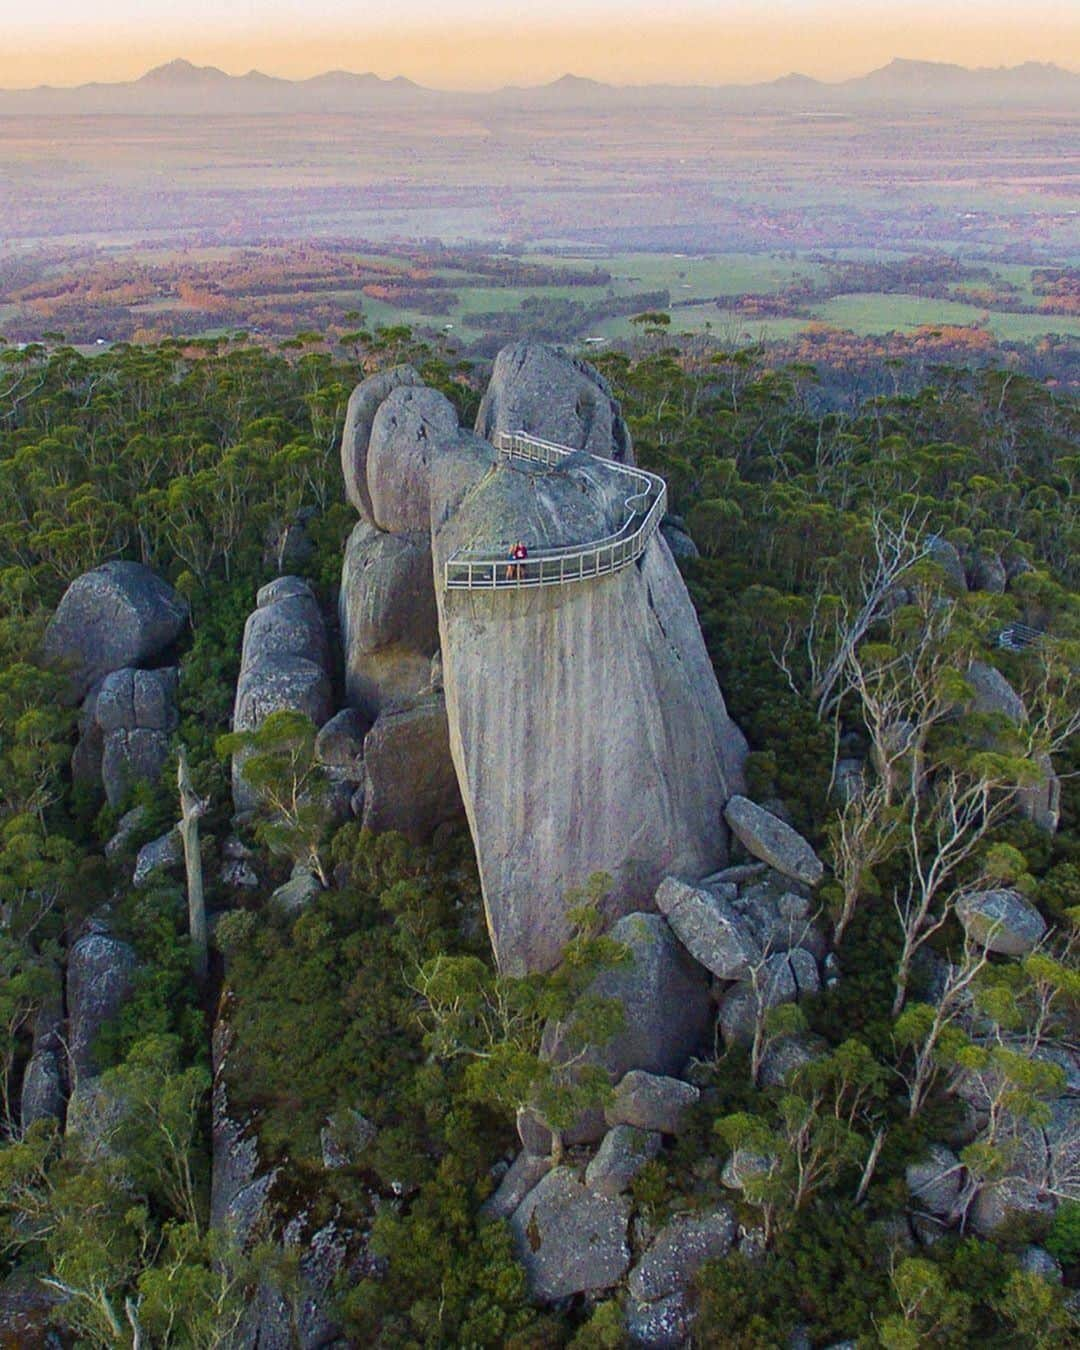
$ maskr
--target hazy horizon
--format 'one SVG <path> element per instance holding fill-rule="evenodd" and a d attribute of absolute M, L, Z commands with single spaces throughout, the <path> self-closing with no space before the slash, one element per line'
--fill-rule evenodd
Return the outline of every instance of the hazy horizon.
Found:
<path fill-rule="evenodd" d="M 361 7 L 353 0 L 321 0 L 316 16 L 298 0 L 242 0 L 225 13 L 211 0 L 100 0 L 91 14 L 73 0 L 41 0 L 36 6 L 7 20 L 5 49 L 0 55 L 0 86 L 7 88 L 124 81 L 176 58 L 241 74 L 252 69 L 295 80 L 338 68 L 408 78 L 437 88 L 483 90 L 514 83 L 541 84 L 568 72 L 613 83 L 723 84 L 760 82 L 796 71 L 827 81 L 859 76 L 898 57 L 978 67 L 1012 66 L 1034 60 L 1080 70 L 1080 10 L 1057 0 L 1036 0 L 1021 11 L 1000 1 L 944 0 L 935 5 L 917 4 L 898 16 L 894 5 L 876 0 L 772 0 L 764 5 L 735 0 L 717 17 L 713 0 L 674 0 L 662 16 L 645 0 L 628 0 L 617 7 L 608 0 L 550 0 L 543 22 L 511 17 L 491 0 L 382 0 Z"/>

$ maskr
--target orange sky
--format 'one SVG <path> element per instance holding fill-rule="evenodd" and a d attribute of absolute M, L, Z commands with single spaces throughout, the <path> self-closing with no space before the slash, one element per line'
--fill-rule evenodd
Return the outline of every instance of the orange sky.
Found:
<path fill-rule="evenodd" d="M 615 82 L 663 81 L 712 83 L 766 79 L 797 69 L 826 79 L 859 74 L 896 56 L 996 65 L 1046 59 L 1080 70 L 1080 4 L 1041 0 L 1004 5 L 997 0 L 942 0 L 936 5 L 882 6 L 875 0 L 761 0 L 755 7 L 742 0 L 724 6 L 724 18 L 705 17 L 696 0 L 676 19 L 657 2 L 636 9 L 632 0 L 618 12 L 598 12 L 582 0 L 574 17 L 549 4 L 546 24 L 510 18 L 506 5 L 497 6 L 500 17 L 484 18 L 482 0 L 455 22 L 450 17 L 456 0 L 446 0 L 428 16 L 421 12 L 427 0 L 401 0 L 399 21 L 389 25 L 382 5 L 378 25 L 350 15 L 373 11 L 369 5 L 334 14 L 332 25 L 317 4 L 303 24 L 289 10 L 290 0 L 249 0 L 224 14 L 222 5 L 193 16 L 191 0 L 183 23 L 168 0 L 142 0 L 140 12 L 166 5 L 151 23 L 120 11 L 127 0 L 102 0 L 91 25 L 86 6 L 66 20 L 54 12 L 69 0 L 43 0 L 22 18 L 5 23 L 6 39 L 0 52 L 0 86 L 129 79 L 155 64 L 179 56 L 239 73 L 254 66 L 273 74 L 302 77 L 331 67 L 407 76 L 436 87 L 490 87 L 513 82 L 539 82 L 569 71 Z M 262 3 L 265 24 L 252 12 Z"/>

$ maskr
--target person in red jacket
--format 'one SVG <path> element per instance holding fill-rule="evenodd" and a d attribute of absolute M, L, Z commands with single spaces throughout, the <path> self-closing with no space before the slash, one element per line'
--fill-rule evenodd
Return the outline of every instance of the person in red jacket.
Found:
<path fill-rule="evenodd" d="M 524 580 L 524 569 L 523 564 L 528 556 L 528 551 L 524 542 L 519 540 L 510 551 L 511 562 L 506 568 L 506 580 Z"/>

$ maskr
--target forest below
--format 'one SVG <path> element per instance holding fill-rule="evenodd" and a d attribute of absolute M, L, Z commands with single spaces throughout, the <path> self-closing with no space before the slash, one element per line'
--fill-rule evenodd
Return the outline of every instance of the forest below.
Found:
<path fill-rule="evenodd" d="M 304 546 L 288 562 L 336 615 L 343 549 L 356 517 L 344 501 L 338 454 L 350 390 L 361 377 L 408 360 L 472 425 L 490 363 L 403 325 L 356 325 L 263 343 L 243 335 L 116 342 L 92 356 L 57 338 L 0 348 L 0 1344 L 211 1347 L 228 1345 L 261 1281 L 296 1290 L 298 1274 L 279 1245 L 234 1243 L 210 1222 L 212 1033 L 226 1004 L 239 1049 L 226 1070 L 233 1110 L 259 1113 L 261 1162 L 284 1169 L 291 1206 L 359 1234 L 332 1292 L 345 1345 L 617 1348 L 627 1343 L 616 1296 L 533 1304 L 504 1226 L 481 1213 L 515 1147 L 514 1111 L 546 1082 L 539 1040 L 546 1014 L 572 1001 L 612 955 L 584 917 L 562 969 L 516 982 L 493 971 L 469 834 L 462 827 L 425 846 L 305 817 L 287 839 L 255 823 L 243 832 L 260 884 L 240 891 L 226 880 L 232 808 L 228 742 L 243 628 L 259 587 L 279 575 L 290 528 L 303 521 Z M 678 337 L 663 294 L 635 288 L 636 340 L 593 358 L 623 406 L 638 463 L 667 479 L 673 523 L 694 541 L 680 561 L 729 710 L 750 741 L 749 794 L 775 805 L 829 866 L 816 898 L 840 976 L 761 1027 L 753 1045 L 698 1060 L 690 1124 L 637 1173 L 630 1190 L 638 1232 L 727 1199 L 761 1244 L 703 1264 L 692 1281 L 695 1346 L 1061 1347 L 1074 1342 L 1080 1320 L 1080 1126 L 1077 1122 L 1080 894 L 1080 518 L 1080 408 L 1070 384 L 988 345 L 977 355 L 927 333 L 864 344 L 810 331 L 785 351 Z M 179 649 L 178 722 L 162 778 L 107 806 L 71 778 L 76 715 L 40 654 L 46 624 L 72 579 L 112 558 L 148 564 L 190 604 L 190 630 Z M 139 959 L 133 995 L 95 1046 L 109 1090 L 133 1105 L 101 1143 L 50 1120 L 22 1121 L 19 1100 L 39 1018 L 75 938 L 102 909 Z M 951 1140 L 972 1190 L 1014 1180 L 1035 1132 L 1055 1142 L 1036 1200 L 994 1225 L 921 1226 L 910 1216 L 910 1170 L 939 1139 Z M 181 878 L 130 885 L 133 857 L 178 817 L 176 749 L 183 745 L 200 799 L 211 955 L 208 981 L 194 980 Z M 1041 915 L 1046 938 L 1019 960 L 978 950 L 960 921 L 959 900 L 978 887 L 1009 888 Z M 1014 809 L 1033 753 L 1051 757 L 1060 788 L 1056 831 Z M 289 874 L 298 832 L 330 883 L 299 915 L 268 903 Z M 1024 725 L 968 709 L 972 663 L 994 667 L 1024 702 Z M 763 1043 L 796 1034 L 812 1037 L 822 1056 L 786 1083 L 761 1082 Z M 328 1169 L 320 1131 L 355 1111 L 375 1129 L 359 1160 Z M 912 550 L 903 580 L 858 628 L 868 584 L 888 548 Z M 1035 277 L 1042 313 L 1076 315 L 1076 271 Z M 778 1160 L 734 1199 L 723 1169 L 738 1154 Z M 838 764 L 856 754 L 877 765 L 880 789 L 842 792 Z M 102 295 L 124 308 L 157 285 L 149 263 L 121 294 L 102 272 Z M 978 1134 L 964 1133 L 970 1077 L 992 1086 Z M 921 284 L 997 288 L 1001 279 L 943 268 Z M 65 303 L 66 288 L 27 274 L 16 299 Z M 485 283 L 528 286 L 552 279 L 520 263 Z M 219 279 L 194 278 L 192 297 L 232 303 Z M 605 288 L 611 278 L 589 264 L 566 285 Z M 831 269 L 832 285 L 867 288 L 852 266 Z M 349 286 L 406 285 L 351 270 Z M 902 746 L 883 736 L 885 721 L 913 728 Z M 244 295 L 278 284 L 247 269 Z M 294 754 L 261 744 L 274 773 Z M 422 267 L 407 285 L 443 291 Z M 133 807 L 136 824 L 107 850 Z"/>

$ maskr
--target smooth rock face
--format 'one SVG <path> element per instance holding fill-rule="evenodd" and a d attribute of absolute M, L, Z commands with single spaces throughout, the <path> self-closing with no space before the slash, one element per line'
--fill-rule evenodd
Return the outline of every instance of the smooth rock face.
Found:
<path fill-rule="evenodd" d="M 725 807 L 724 816 L 733 833 L 750 853 L 766 862 L 783 875 L 810 886 L 815 886 L 823 876 L 824 868 L 811 847 L 803 837 L 771 813 L 743 796 L 736 795 L 731 798 Z"/>
<path fill-rule="evenodd" d="M 156 872 L 178 867 L 183 863 L 183 846 L 179 831 L 175 826 L 172 830 L 143 846 L 137 854 L 131 883 L 137 887 L 145 884 Z"/>
<path fill-rule="evenodd" d="M 691 886 L 673 877 L 667 877 L 656 891 L 656 904 L 681 942 L 697 961 L 720 979 L 737 979 L 748 974 L 761 957 L 761 949 L 748 922 L 738 914 L 729 901 L 714 892 Z"/>
<path fill-rule="evenodd" d="M 240 668 L 233 714 L 234 731 L 256 730 L 271 713 L 288 710 L 306 714 L 318 729 L 333 713 L 328 644 L 321 612 L 309 585 L 300 578 L 280 578 L 260 590 L 256 607 L 245 626 Z M 233 758 L 233 801 L 238 812 L 252 809 L 257 803 L 257 793 L 242 779 L 242 755 Z"/>
<path fill-rule="evenodd" d="M 964 1170 L 957 1157 L 951 1150 L 940 1144 L 931 1143 L 925 1157 L 907 1167 L 905 1174 L 908 1190 L 914 1203 L 925 1208 L 935 1215 L 947 1217 L 952 1215 L 960 1195 L 963 1181 Z"/>
<path fill-rule="evenodd" d="M 94 1042 L 106 1023 L 116 1016 L 132 992 L 137 964 L 136 954 L 130 945 L 105 932 L 91 931 L 77 941 L 69 952 L 67 971 L 67 1002 L 69 1018 L 69 1049 L 73 1080 L 90 1077 L 100 1071 L 94 1053 Z"/>
<path fill-rule="evenodd" d="M 497 432 L 524 431 L 555 443 L 632 464 L 631 436 L 606 380 L 586 362 L 562 355 L 547 345 L 522 341 L 503 348 L 496 358 L 489 386 L 478 412 L 475 431 L 490 441 Z"/>
<path fill-rule="evenodd" d="M 430 683 L 432 658 L 438 649 L 438 627 L 429 534 L 393 535 L 380 531 L 364 520 L 353 529 L 345 549 L 339 603 L 339 620 L 345 654 L 345 684 L 349 701 L 373 720 L 386 707 L 397 706 L 418 694 Z"/>
<path fill-rule="evenodd" d="M 364 740 L 370 728 L 370 722 L 355 708 L 346 708 L 339 711 L 322 726 L 316 738 L 315 753 L 318 762 L 329 770 L 340 772 L 344 775 L 356 770 L 363 753 Z"/>
<path fill-rule="evenodd" d="M 950 589 L 954 591 L 965 592 L 967 588 L 967 580 L 963 562 L 956 547 L 940 536 L 933 536 L 928 542 L 930 560 L 942 569 Z"/>
<path fill-rule="evenodd" d="M 444 680 L 454 760 L 476 848 L 493 946 L 501 969 L 514 975 L 555 965 L 569 934 L 564 896 L 599 870 L 614 878 L 608 913 L 613 917 L 648 904 L 665 874 L 701 876 L 725 862 L 725 840 L 718 816 L 731 793 L 740 790 L 747 744 L 728 716 L 686 590 L 665 543 L 657 535 L 637 564 L 605 578 L 527 592 L 437 591 Z M 436 574 L 455 549 L 522 538 L 534 546 L 588 541 L 619 525 L 626 488 L 597 460 L 540 472 L 525 471 L 471 450 L 472 486 L 456 455 L 441 456 L 434 467 L 431 490 Z M 536 903 L 541 878 L 545 902 Z"/>
<path fill-rule="evenodd" d="M 725 1164 L 721 1174 L 722 1184 L 733 1190 L 744 1190 L 748 1184 L 768 1174 L 774 1166 L 775 1159 L 744 1148 L 736 1148 L 731 1154 Z"/>
<path fill-rule="evenodd" d="M 585 1174 L 586 1185 L 597 1193 L 613 1196 L 624 1192 L 641 1168 L 659 1152 L 662 1140 L 659 1132 L 639 1129 L 627 1124 L 616 1124 L 604 1137 L 596 1153 L 587 1166 Z"/>
<path fill-rule="evenodd" d="M 709 1030 L 710 1013 L 707 976 L 686 954 L 660 915 L 640 913 L 622 917 L 610 930 L 610 938 L 629 947 L 630 962 L 602 972 L 590 985 L 590 995 L 621 1001 L 626 1013 L 625 1026 L 608 1044 L 588 1053 L 589 1061 L 602 1064 L 616 1083 L 635 1068 L 651 1074 L 668 1075 L 678 1072 Z M 561 1045 L 546 1031 L 543 1040 L 544 1052 L 560 1060 Z"/>
<path fill-rule="evenodd" d="M 487 1217 L 494 1219 L 506 1219 L 516 1210 L 526 1196 L 551 1169 L 554 1164 L 549 1156 L 540 1157 L 523 1150 L 517 1157 L 502 1179 L 497 1189 L 481 1207 L 481 1212 Z"/>
<path fill-rule="evenodd" d="M 1032 950 L 1045 934 L 1046 924 L 1036 908 L 1015 890 L 1003 888 L 967 894 L 956 903 L 956 914 L 967 932 L 990 951 L 1001 955 L 1023 956 Z"/>
<path fill-rule="evenodd" d="M 317 876 L 309 868 L 297 867 L 288 881 L 275 889 L 270 898 L 271 902 L 280 909 L 291 914 L 299 914 L 310 906 L 322 892 L 322 886 Z"/>
<path fill-rule="evenodd" d="M 361 382 L 353 391 L 348 404 L 341 448 L 341 456 L 346 495 L 355 509 L 369 521 L 373 519 L 372 506 L 367 484 L 367 458 L 373 422 L 380 405 L 395 388 L 422 385 L 422 379 L 411 366 L 402 365 L 378 373 Z"/>
<path fill-rule="evenodd" d="M 64 1120 L 65 1094 L 62 1067 L 57 1050 L 47 1049 L 33 1054 L 27 1064 L 22 1081 L 20 1104 L 20 1122 L 24 1130 L 36 1121 L 46 1119 Z"/>
<path fill-rule="evenodd" d="M 20 1122 L 24 1130 L 37 1120 L 52 1119 L 63 1122 L 66 1096 L 64 1034 L 65 1030 L 63 980 L 58 966 L 50 969 L 50 987 L 34 1017 L 32 1053 L 24 1072 L 20 1098 Z"/>
<path fill-rule="evenodd" d="M 437 692 L 408 707 L 382 713 L 366 740 L 364 748 L 365 787 L 362 825 L 374 831 L 397 830 L 416 842 L 427 841 L 439 825 L 459 821 L 464 812 L 450 754 L 445 702 Z"/>
<path fill-rule="evenodd" d="M 677 1078 L 649 1073 L 641 1070 L 632 1070 L 624 1076 L 616 1088 L 612 1099 L 605 1111 L 607 1122 L 614 1126 L 633 1126 L 640 1129 L 672 1134 L 679 1134 L 685 1112 L 699 1100 L 700 1092 L 698 1088 Z"/>
<path fill-rule="evenodd" d="M 87 691 L 111 671 L 148 664 L 176 642 L 188 619 L 188 604 L 152 570 L 134 562 L 111 561 L 78 577 L 70 584 L 49 624 L 44 639 L 44 655 L 49 662 L 70 672 L 72 702 L 80 701 Z"/>
<path fill-rule="evenodd" d="M 1023 1218 L 1036 1227 L 1048 1227 L 1054 1212 L 1054 1201 L 1032 1182 L 1023 1178 L 1007 1178 L 979 1189 L 969 1212 L 969 1223 L 982 1236 L 990 1236 L 1012 1219 Z"/>
<path fill-rule="evenodd" d="M 810 1063 L 827 1053 L 823 1043 L 802 1035 L 793 1035 L 773 1041 L 766 1050 L 762 1059 L 760 1071 L 760 1085 L 764 1088 L 777 1087 L 786 1082 L 788 1078 Z"/>
<path fill-rule="evenodd" d="M 997 669 L 983 662 L 972 661 L 967 672 L 967 679 L 974 692 L 970 710 L 976 713 L 1004 717 L 1021 728 L 1027 721 L 1027 710 L 1020 696 Z M 1041 772 L 1041 779 L 1021 789 L 1017 795 L 1018 810 L 1029 820 L 1051 833 L 1056 832 L 1060 821 L 1061 784 L 1054 770 L 1050 756 L 1043 752 L 1036 755 L 1033 761 Z"/>
<path fill-rule="evenodd" d="M 735 1238 L 735 1224 L 729 1212 L 721 1207 L 707 1214 L 679 1216 L 664 1227 L 642 1259 L 629 1275 L 628 1288 L 631 1296 L 640 1301 L 651 1302 L 686 1288 L 698 1269 L 706 1260 L 727 1254 Z"/>
<path fill-rule="evenodd" d="M 629 1304 L 624 1312 L 624 1325 L 631 1344 L 647 1350 L 678 1350 L 686 1344 L 694 1318 L 685 1296 L 680 1292 L 648 1304 Z"/>
<path fill-rule="evenodd" d="M 693 560 L 700 557 L 700 552 L 690 535 L 683 529 L 672 524 L 665 520 L 661 525 L 661 530 L 673 557 L 677 560 Z"/>
<path fill-rule="evenodd" d="M 109 805 L 117 806 L 128 790 L 138 782 L 156 782 L 168 758 L 169 736 L 178 725 L 179 717 L 175 705 L 178 676 L 175 666 L 146 671 L 130 668 L 112 672 L 101 682 L 94 703 L 93 717 L 102 735 L 101 775 Z"/>
<path fill-rule="evenodd" d="M 1020 697 L 1001 673 L 994 667 L 979 661 L 971 661 L 966 677 L 974 692 L 972 703 L 973 711 L 984 714 L 1000 714 L 1020 726 L 1026 719 L 1026 710 Z"/>
<path fill-rule="evenodd" d="M 1006 588 L 1006 570 L 999 557 L 992 553 L 978 552 L 970 559 L 967 571 L 967 578 L 970 589 L 998 594 L 1003 594 Z"/>
<path fill-rule="evenodd" d="M 627 1234 L 630 1204 L 625 1198 L 599 1195 L 585 1187 L 569 1167 L 559 1167 L 548 1173 L 528 1194 L 511 1217 L 510 1226 L 516 1252 L 525 1269 L 533 1297 L 546 1304 L 584 1291 L 608 1289 L 622 1277 L 631 1262 Z"/>
<path fill-rule="evenodd" d="M 757 1018 L 766 1011 L 781 1004 L 795 1001 L 799 992 L 787 953 L 779 953 L 768 958 L 758 977 L 756 987 L 748 982 L 741 982 L 730 987 L 721 1000 L 719 1014 L 720 1025 L 725 1041 L 729 1044 L 749 1044 L 753 1039 Z"/>
<path fill-rule="evenodd" d="M 428 483 L 432 458 L 453 444 L 459 429 L 457 413 L 445 396 L 430 388 L 398 387 L 382 402 L 374 416 L 367 457 L 367 480 L 374 523 L 381 530 L 402 533 L 428 530 L 430 521 Z"/>

